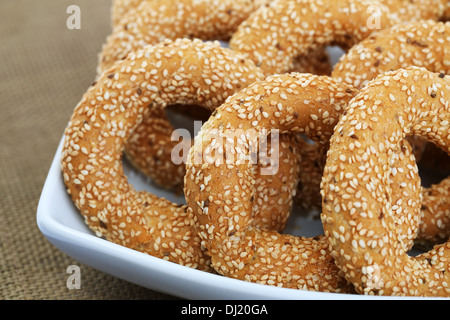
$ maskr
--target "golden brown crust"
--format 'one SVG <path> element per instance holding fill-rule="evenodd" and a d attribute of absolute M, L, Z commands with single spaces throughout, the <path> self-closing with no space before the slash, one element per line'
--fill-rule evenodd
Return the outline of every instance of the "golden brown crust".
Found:
<path fill-rule="evenodd" d="M 448 0 L 432 0 L 428 1 L 412 0 L 380 0 L 380 3 L 389 7 L 391 19 L 394 21 L 401 22 L 401 21 L 406 22 L 420 20 L 428 20 L 426 19 L 436 20 L 440 19 L 445 13 L 446 8 Z"/>
<path fill-rule="evenodd" d="M 182 39 L 175 41 L 165 41 L 155 46 L 150 46 L 129 55 L 127 59 L 117 64 L 106 73 L 87 91 L 74 111 L 65 133 L 62 157 L 62 168 L 64 180 L 70 195 L 91 229 L 113 242 L 183 265 L 210 271 L 209 257 L 205 254 L 194 227 L 192 214 L 186 211 L 186 206 L 177 205 L 149 193 L 136 191 L 128 182 L 122 168 L 121 157 L 125 145 L 133 130 L 144 118 L 149 108 L 161 108 L 173 103 L 202 103 L 207 106 L 212 105 L 220 94 L 229 95 L 227 83 L 239 81 L 243 78 L 251 79 L 252 75 L 257 79 L 259 71 L 251 61 L 246 60 L 231 50 L 221 48 L 219 44 Z M 216 75 L 222 75 L 219 82 L 213 79 Z"/>
<path fill-rule="evenodd" d="M 282 133 L 291 131 L 304 134 L 326 148 L 330 134 L 350 99 L 357 93 L 354 89 L 328 77 L 292 73 L 269 77 L 265 80 L 256 82 L 228 99 L 205 124 L 190 151 L 185 179 L 185 194 L 189 208 L 199 221 L 195 222 L 205 246 L 212 258 L 212 266 L 220 273 L 227 276 L 249 281 L 286 287 L 335 292 L 352 292 L 352 288 L 343 280 L 330 255 L 325 237 L 299 238 L 270 229 L 262 230 L 252 225 L 252 215 L 255 211 L 250 200 L 258 189 L 258 184 L 251 183 L 253 174 L 259 170 L 248 163 L 241 164 L 220 162 L 221 156 L 210 162 L 198 161 L 211 146 L 210 142 L 231 134 L 221 128 L 255 131 L 277 129 Z M 401 201 L 406 192 L 411 202 L 419 203 L 421 194 L 420 181 L 411 148 L 405 140 L 392 154 L 392 166 L 397 169 L 389 176 L 396 191 L 392 196 L 396 203 L 394 223 L 397 240 L 405 250 L 409 250 L 418 231 L 420 219 L 420 208 L 409 209 L 408 204 Z M 250 140 L 235 147 L 236 153 L 245 158 L 255 140 Z M 246 107 L 253 121 L 246 121 L 241 116 Z M 412 175 L 418 178 L 412 183 L 404 183 Z M 354 135 L 352 144 L 353 148 L 359 143 Z M 234 193 L 225 192 L 232 186 Z M 351 183 L 346 190 L 356 187 Z M 286 186 L 272 185 L 279 188 Z"/>
<path fill-rule="evenodd" d="M 184 186 L 184 178 L 186 171 L 185 164 L 188 150 L 193 143 L 191 139 L 177 135 L 167 117 L 164 109 L 153 108 L 135 129 L 126 144 L 124 152 L 127 159 L 132 165 L 146 176 L 159 187 L 182 194 Z M 300 169 L 294 203 L 305 210 L 316 210 L 321 208 L 320 183 L 322 175 L 325 154 L 315 145 L 299 136 L 290 138 L 289 148 L 294 148 L 299 158 L 299 163 L 295 164 Z M 176 153 L 177 161 L 172 160 L 172 152 Z M 182 110 L 185 115 L 190 110 Z"/>
<path fill-rule="evenodd" d="M 384 28 L 393 22 L 445 17 L 446 0 L 417 1 L 357 0 L 324 1 L 329 7 L 321 7 L 322 2 L 298 0 L 176 1 L 178 7 L 166 6 L 168 1 L 114 0 L 113 5 L 113 32 L 105 45 L 99 68 L 99 78 L 76 108 L 66 130 L 62 158 L 62 171 L 67 190 L 88 225 L 96 234 L 121 245 L 190 267 L 252 282 L 317 291 L 374 294 L 450 296 L 450 240 L 450 177 L 429 188 L 421 188 L 414 154 L 426 164 L 435 153 L 425 151 L 429 145 L 417 136 L 425 135 L 450 153 L 449 92 L 447 50 L 449 24 L 424 21 L 401 25 L 385 31 L 392 38 L 376 45 L 378 32 L 360 44 L 371 43 L 371 52 L 358 51 L 360 43 L 350 50 L 346 67 L 358 76 L 356 81 L 338 75 L 339 64 L 334 78 L 314 76 L 331 74 L 331 66 L 324 45 L 337 43 L 347 48 L 368 36 L 367 23 L 374 13 L 368 8 L 374 5 L 380 14 L 379 24 Z M 205 124 L 191 151 L 186 173 L 184 162 L 175 165 L 172 152 L 179 141 L 170 141 L 173 129 L 165 113 L 166 106 L 178 103 L 185 108 L 194 103 L 210 113 L 223 103 Z M 180 190 L 184 186 L 188 205 L 178 205 L 149 193 L 134 190 L 123 173 L 122 154 L 161 186 Z M 323 207 L 324 236 L 305 238 L 282 234 L 294 202 L 308 209 Z M 373 65 L 394 69 L 391 53 L 381 59 L 384 46 L 403 54 L 406 45 L 415 46 L 413 61 L 401 58 L 402 65 L 430 65 L 442 73 L 436 75 L 417 68 L 409 68 L 372 80 L 369 56 L 379 58 Z M 183 37 L 229 39 L 238 25 L 234 19 L 240 19 L 246 38 L 233 37 L 231 47 L 245 50 L 242 54 L 221 47 L 216 43 L 174 38 Z M 253 148 L 262 136 L 268 137 L 269 157 L 265 158 Z M 414 258 L 405 254 L 415 244 L 437 246 Z M 234 149 L 214 149 L 221 138 L 235 141 Z M 364 130 L 385 130 L 366 145 Z M 302 9 L 271 20 L 280 8 Z M 304 29 L 299 34 L 291 20 L 301 15 Z M 331 158 L 322 177 L 330 138 L 334 131 L 332 146 L 327 153 Z M 214 161 L 196 161 L 211 150 Z M 395 115 L 387 106 L 373 114 L 381 102 L 394 106 Z M 262 80 L 265 75 L 291 71 L 308 72 L 277 75 Z M 194 21 L 184 14 L 186 9 L 199 15 Z M 234 135 L 235 130 L 251 130 L 245 137 Z M 242 164 L 233 162 L 234 156 L 249 157 Z M 271 135 L 260 134 L 263 129 L 276 129 Z M 182 113 L 204 116 L 193 109 Z M 314 145 L 303 140 L 302 134 L 313 140 Z M 356 98 L 357 89 L 369 84 Z M 159 14 L 169 14 L 161 24 Z M 334 127 L 344 110 L 336 132 Z M 410 129 L 402 126 L 412 120 Z M 176 11 L 179 19 L 170 20 Z M 387 120 L 378 127 L 379 118 Z M 200 17 L 210 23 L 198 23 Z M 257 166 L 249 162 L 258 158 Z"/>
<path fill-rule="evenodd" d="M 409 257 L 395 234 L 394 214 L 395 210 L 388 175 L 391 171 L 392 151 L 407 134 L 423 136 L 450 152 L 450 111 L 448 103 L 450 90 L 450 82 L 448 77 L 432 73 L 422 68 L 411 67 L 384 74 L 369 82 L 352 101 L 347 110 L 347 114 L 341 117 L 333 135 L 322 182 L 323 208 L 322 219 L 324 230 L 331 247 L 332 255 L 340 269 L 354 286 L 359 293 L 381 295 L 438 296 L 450 296 L 449 280 L 450 274 L 450 242 L 436 246 L 430 251 L 415 257 Z M 360 189 L 360 196 L 353 196 L 343 187 L 353 176 Z M 352 134 L 357 135 L 359 144 L 353 151 L 349 149 L 349 141 Z M 410 201 L 409 195 L 403 198 L 412 206 L 420 207 L 420 202 Z M 364 157 L 371 166 L 367 168 L 359 166 Z M 335 174 L 337 167 L 350 175 Z M 339 210 L 345 206 L 346 210 Z"/>
<path fill-rule="evenodd" d="M 119 24 L 121 19 L 128 14 L 129 11 L 134 9 L 140 5 L 140 3 L 145 1 L 147 0 L 112 0 L 111 13 L 112 26 Z"/>
<path fill-rule="evenodd" d="M 290 214 L 290 209 L 292 206 L 292 199 L 295 195 L 299 177 L 299 172 L 303 169 L 299 166 L 300 160 L 300 156 L 298 148 L 298 142 L 296 138 L 289 135 L 282 135 L 277 137 L 268 137 L 261 149 L 269 151 L 267 155 L 261 154 L 258 159 L 259 170 L 255 170 L 254 175 L 254 183 L 257 187 L 257 191 L 254 196 L 251 202 L 253 206 L 252 219 L 252 227 L 262 230 L 274 230 L 280 232 L 284 230 Z"/>
<path fill-rule="evenodd" d="M 165 39 L 190 38 L 197 38 L 205 40 L 227 40 L 241 22 L 247 18 L 250 13 L 267 1 L 265 0 L 201 0 L 197 1 L 187 0 L 154 0 L 135 3 L 135 7 L 128 8 L 126 13 L 113 27 L 112 33 L 108 36 L 100 54 L 98 72 L 99 74 L 105 71 L 117 61 L 124 59 L 129 53 L 141 48 L 146 45 L 158 43 Z M 117 10 L 122 11 L 120 6 Z"/>
<path fill-rule="evenodd" d="M 321 205 L 322 199 L 320 193 L 320 184 L 323 172 L 324 159 L 326 157 L 324 149 L 302 136 L 298 136 L 298 150 L 300 158 L 300 163 L 299 182 L 297 186 L 297 192 L 294 200 L 296 205 L 301 208 L 307 210 L 310 217 L 317 218 L 317 216 L 311 215 L 316 211 L 321 209 Z"/>
<path fill-rule="evenodd" d="M 291 67 L 288 71 L 287 69 L 286 72 L 292 72 L 309 73 L 317 75 L 331 75 L 332 70 L 332 66 L 331 62 L 330 57 L 325 47 L 321 47 L 313 50 L 304 55 L 295 58 Z"/>
<path fill-rule="evenodd" d="M 205 5 L 206 1 L 178 1 L 177 18 L 166 17 L 167 11 L 176 10 L 168 3 L 163 6 L 158 6 L 159 1 L 147 1 L 121 0 L 113 2 L 113 13 L 114 29 L 103 49 L 101 59 L 105 61 L 99 64 L 99 70 L 103 71 L 115 61 L 144 44 L 153 44 L 165 38 L 190 37 L 228 39 L 237 27 L 240 21 L 247 17 L 250 13 L 267 1 L 263 0 L 251 1 L 218 1 L 208 2 L 209 9 Z M 183 188 L 184 168 L 184 163 L 172 163 L 171 154 L 179 141 L 172 141 L 171 136 L 173 129 L 163 111 L 155 110 L 136 128 L 126 147 L 126 154 L 131 163 L 161 187 L 179 192 Z M 317 74 L 331 74 L 331 66 L 328 54 L 324 47 L 313 51 L 307 56 L 296 59 L 293 71 L 309 72 Z M 317 193 L 319 184 L 318 173 L 311 179 L 303 175 L 297 199 L 305 207 L 316 207 L 320 205 L 320 198 Z M 313 164 L 316 160 L 312 158 L 313 153 L 305 149 L 305 159 L 301 165 L 306 168 L 314 168 Z M 198 26 L 198 18 L 209 14 L 206 25 Z M 167 20 L 168 29 L 160 26 L 162 15 Z M 182 114 L 189 115 L 194 111 L 180 108 Z M 176 29 L 175 24 L 186 23 L 186 28 Z M 220 97 L 217 102 L 218 106 L 227 97 Z M 238 83 L 233 85 L 238 90 L 242 85 Z M 211 113 L 215 106 L 211 106 L 207 112 Z"/>
<path fill-rule="evenodd" d="M 437 22 L 429 20 L 427 21 L 416 21 L 399 24 L 387 29 L 379 31 L 352 47 L 340 60 L 333 69 L 332 76 L 341 81 L 360 89 L 370 81 L 382 73 L 412 66 L 423 67 L 433 72 L 450 73 L 450 23 Z"/>
<path fill-rule="evenodd" d="M 199 38 L 205 40 L 219 40 L 228 41 L 237 28 L 249 15 L 260 7 L 269 3 L 274 0 L 241 0 L 233 1 L 225 0 L 212 1 L 208 0 L 194 1 L 190 0 L 176 1 L 168 1 L 116 0 L 113 4 L 112 10 L 113 30 L 103 47 L 99 60 L 98 74 L 102 72 L 115 62 L 122 59 L 129 53 L 148 44 L 154 44 L 164 39 L 189 38 Z M 332 66 L 326 48 L 322 47 L 311 51 L 295 60 L 290 71 L 310 73 L 321 75 L 331 75 Z"/>
<path fill-rule="evenodd" d="M 433 72 L 448 74 L 450 70 L 450 23 L 438 22 L 430 20 L 426 21 L 416 21 L 400 24 L 373 34 L 350 49 L 333 68 L 332 76 L 339 80 L 352 85 L 360 89 L 376 76 L 385 72 L 412 66 L 423 67 Z M 418 163 L 425 165 L 434 159 L 434 155 L 428 150 L 433 147 L 420 137 L 409 137 L 409 139 L 415 149 L 415 153 Z"/>
<path fill-rule="evenodd" d="M 278 0 L 260 8 L 241 24 L 230 40 L 230 47 L 245 54 L 249 57 L 268 74 L 281 73 L 291 69 L 295 58 L 306 54 L 312 50 L 316 50 L 330 44 L 338 44 L 347 49 L 366 37 L 374 30 L 367 29 L 367 21 L 371 19 L 373 12 L 367 9 L 371 6 L 377 6 L 380 12 L 380 27 L 389 27 L 391 23 L 388 17 L 389 10 L 377 1 L 365 1 L 349 0 L 337 1 L 333 0 L 317 3 L 316 1 Z M 286 16 L 287 11 L 292 13 Z"/>
<path fill-rule="evenodd" d="M 172 156 L 172 150 L 179 145 L 181 151 L 191 146 L 191 140 L 180 137 L 180 141 L 171 139 L 175 129 L 171 124 L 166 115 L 166 110 L 162 108 L 153 108 L 143 120 L 135 129 L 127 142 L 124 150 L 126 157 L 135 168 L 151 179 L 153 183 L 163 188 L 176 191 L 182 190 L 185 171 L 185 161 L 173 161 Z"/>
<path fill-rule="evenodd" d="M 234 50 L 243 52 L 268 74 L 281 73 L 291 70 L 296 57 L 307 55 L 312 50 L 314 51 L 330 44 L 337 44 L 346 50 L 365 38 L 375 31 L 387 28 L 397 23 L 419 19 L 438 19 L 443 13 L 446 0 L 419 1 L 355 0 L 331 0 L 318 2 L 313 0 L 276 0 L 252 13 L 249 18 L 241 24 L 230 40 L 230 47 Z"/>
<path fill-rule="evenodd" d="M 185 172 L 185 167 L 187 151 L 192 143 L 191 137 L 184 137 L 177 133 L 166 115 L 165 108 L 153 108 L 149 112 L 135 129 L 126 144 L 125 151 L 128 160 L 138 169 L 159 186 L 171 190 L 182 191 Z M 212 91 L 216 91 L 216 95 L 208 100 L 201 99 L 196 103 L 195 108 L 191 105 L 192 109 L 188 110 L 189 105 L 181 104 L 179 109 L 184 115 L 199 116 L 206 116 L 198 109 L 202 109 L 210 114 L 232 94 L 248 85 L 256 80 L 261 80 L 263 76 L 259 69 L 254 67 L 252 72 L 242 73 L 238 78 L 230 80 L 222 77 L 226 75 L 222 69 L 222 73 L 217 73 L 211 76 L 216 86 L 227 88 L 224 90 L 219 90 L 205 87 L 211 84 L 211 80 L 208 81 L 203 89 L 205 92 Z M 228 49 L 218 49 L 216 54 L 221 55 L 229 54 L 232 51 Z M 212 63 L 216 63 L 217 58 L 210 54 L 205 59 L 213 59 Z M 182 99 L 182 89 L 179 89 L 180 99 Z M 174 155 L 178 159 L 174 162 Z M 182 88 L 184 84 L 180 83 L 180 87 Z M 239 54 L 233 57 L 238 58 Z"/>
<path fill-rule="evenodd" d="M 430 169 L 434 171 L 434 173 L 439 175 L 450 174 L 450 156 L 443 150 L 432 143 L 426 143 L 423 147 L 423 149 L 420 155 L 420 161 L 418 162 L 420 166 L 426 169 Z"/>

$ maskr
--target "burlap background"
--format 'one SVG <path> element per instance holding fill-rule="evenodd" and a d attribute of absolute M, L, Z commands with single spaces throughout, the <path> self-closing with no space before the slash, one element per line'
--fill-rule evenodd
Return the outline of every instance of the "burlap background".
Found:
<path fill-rule="evenodd" d="M 98 51 L 110 31 L 110 0 L 1 0 L 0 5 L 0 187 L 0 299 L 34 300 L 45 299 L 172 299 L 173 297 L 139 287 L 100 272 L 72 259 L 52 246 L 40 232 L 36 224 L 36 209 L 44 182 L 59 141 L 74 107 L 95 77 Z M 67 275 L 66 268 L 73 264 L 81 266 L 82 286 L 80 290 L 69 290 L 66 285 Z M 77 4 L 81 10 L 81 30 L 69 30 L 66 26 L 67 6 Z"/>

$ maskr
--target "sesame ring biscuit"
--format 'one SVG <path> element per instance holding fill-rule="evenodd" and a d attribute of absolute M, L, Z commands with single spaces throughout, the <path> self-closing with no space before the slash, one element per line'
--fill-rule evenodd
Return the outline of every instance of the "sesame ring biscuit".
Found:
<path fill-rule="evenodd" d="M 342 278 L 331 257 L 326 237 L 305 238 L 280 233 L 276 230 L 256 228 L 253 223 L 254 208 L 252 203 L 259 186 L 253 177 L 258 170 L 254 163 L 245 160 L 258 146 L 258 140 L 274 128 L 282 134 L 293 132 L 304 134 L 317 143 L 326 146 L 341 113 L 356 93 L 355 89 L 328 77 L 306 74 L 293 73 L 271 76 L 263 81 L 257 81 L 229 98 L 202 127 L 189 154 L 185 179 L 185 195 L 189 210 L 195 215 L 197 229 L 206 249 L 212 258 L 212 266 L 222 275 L 248 281 L 291 288 L 335 292 L 352 292 L 352 287 Z M 398 224 L 404 233 L 417 233 L 419 218 L 408 221 L 413 214 L 400 202 Z M 405 148 L 398 148 L 398 167 L 404 168 L 414 162 L 414 157 L 406 156 L 412 152 L 410 147 L 405 141 Z M 420 201 L 420 186 L 405 185 L 403 191 L 408 193 L 412 201 Z M 237 135 L 236 144 L 223 153 L 219 142 Z M 399 169 L 397 175 L 391 175 L 394 182 L 401 183 L 409 172 Z M 412 245 L 412 241 L 401 241 L 409 249 Z M 207 158 L 215 150 L 215 156 Z"/>
<path fill-rule="evenodd" d="M 266 155 L 261 154 L 259 159 L 262 167 L 269 171 L 262 176 L 259 171 L 255 173 L 255 181 L 258 185 L 258 191 L 253 200 L 255 211 L 253 217 L 254 225 L 263 228 L 267 228 L 273 230 L 283 230 L 289 217 L 289 210 L 281 210 L 286 214 L 280 214 L 280 203 L 290 207 L 290 200 L 291 194 L 295 195 L 297 191 L 294 187 L 299 184 L 300 177 L 299 172 L 304 170 L 303 166 L 306 161 L 301 162 L 302 150 L 303 146 L 296 137 L 284 135 L 275 138 L 273 142 L 278 148 L 279 155 L 276 159 L 271 157 L 270 154 Z M 152 177 L 159 176 L 161 180 L 170 179 L 184 179 L 185 173 L 185 165 L 182 163 L 176 167 L 180 169 L 175 173 L 162 167 L 159 168 L 159 173 L 153 174 L 152 172 Z M 161 155 L 158 155 L 160 161 L 159 165 L 170 165 L 171 161 L 161 161 Z M 271 152 L 272 139 L 267 141 L 267 150 Z M 168 123 L 164 122 L 158 124 L 163 128 Z M 158 139 L 152 139 L 151 144 L 158 143 Z M 182 142 L 187 143 L 190 148 L 190 139 Z M 168 150 L 164 145 L 160 150 Z M 146 119 L 158 119 L 146 116 Z M 275 160 L 277 163 L 270 163 L 270 160 Z M 158 108 L 157 112 L 165 111 Z M 281 184 L 284 188 L 277 188 Z M 163 141 L 166 136 L 161 136 Z M 156 164 L 153 168 L 157 170 Z M 139 126 L 136 128 L 141 128 L 144 126 Z"/>
<path fill-rule="evenodd" d="M 185 171 L 185 159 L 187 155 L 183 153 L 194 143 L 191 139 L 179 139 L 163 108 L 153 108 L 135 129 L 125 145 L 124 153 L 128 161 L 137 169 L 159 186 L 179 193 L 183 192 Z M 317 148 L 300 139 L 292 139 L 288 147 L 296 150 L 296 154 L 300 157 L 299 164 L 300 171 L 295 199 L 295 203 L 306 209 L 315 209 L 321 206 L 320 188 L 320 182 L 323 166 L 319 166 L 317 158 L 319 154 Z M 214 101 L 208 101 L 208 106 L 202 103 L 204 110 L 210 112 L 223 102 L 228 95 L 247 85 L 255 79 L 262 79 L 257 72 L 250 79 L 228 84 L 229 92 L 216 97 Z"/>
<path fill-rule="evenodd" d="M 375 295 L 438 296 L 450 296 L 450 242 L 434 246 L 431 250 L 414 257 L 408 255 L 396 236 L 393 215 L 395 211 L 389 179 L 393 151 L 407 134 L 413 134 L 425 137 L 450 153 L 450 109 L 449 105 L 450 91 L 450 79 L 422 68 L 411 67 L 383 74 L 368 83 L 352 101 L 337 125 L 331 141 L 322 182 L 323 209 L 321 217 L 324 229 L 337 265 L 359 293 Z M 359 194 L 352 195 L 343 186 L 352 182 L 358 186 Z M 349 146 L 353 135 L 357 135 L 358 147 L 350 150 Z M 369 166 L 361 166 L 361 159 L 366 158 Z M 409 201 L 409 197 L 405 196 L 402 201 Z M 343 174 L 334 174 L 338 170 Z"/>
<path fill-rule="evenodd" d="M 376 32 L 351 48 L 339 61 L 334 67 L 332 76 L 359 89 L 381 73 L 411 66 L 424 67 L 433 72 L 450 73 L 450 61 L 448 57 L 450 53 L 450 23 L 437 22 L 432 20 L 422 20 L 398 24 L 392 27 Z M 417 150 L 415 154 L 418 162 L 420 161 L 427 144 L 423 139 L 419 139 L 412 137 L 407 137 Z"/>
<path fill-rule="evenodd" d="M 252 62 L 244 59 L 238 54 L 228 49 L 221 48 L 218 43 L 207 43 L 197 40 L 180 39 L 175 41 L 165 41 L 132 54 L 105 73 L 98 80 L 85 94 L 75 109 L 65 132 L 62 156 L 62 171 L 67 190 L 88 225 L 96 234 L 121 245 L 164 259 L 187 266 L 210 271 L 209 261 L 194 227 L 192 214 L 186 211 L 186 206 L 175 204 L 147 192 L 135 190 L 125 176 L 121 160 L 124 147 L 133 130 L 152 108 L 162 108 L 171 103 L 214 103 L 218 96 L 229 95 L 230 84 L 240 82 L 244 79 L 258 78 L 258 70 Z M 220 81 L 213 81 L 214 77 L 219 77 Z"/>
<path fill-rule="evenodd" d="M 445 23 L 428 20 L 404 23 L 375 33 L 350 49 L 335 66 L 332 76 L 341 81 L 354 86 L 360 89 L 376 76 L 385 72 L 412 66 L 423 67 L 430 71 L 440 73 L 450 73 L 450 60 L 447 60 L 450 55 L 450 23 Z M 446 200 L 445 195 L 449 193 L 448 184 L 443 181 L 430 189 L 425 188 L 423 192 L 423 216 L 417 242 L 422 243 L 438 243 L 446 240 L 450 233 L 450 207 Z M 438 152 L 429 152 L 434 145 L 419 137 L 409 136 L 409 140 L 417 150 L 415 154 L 417 162 L 424 165 L 433 160 L 437 160 L 436 155 L 443 151 L 437 148 Z M 435 169 L 441 169 L 436 162 Z M 449 159 L 446 153 L 444 159 Z M 440 166 L 445 167 L 445 162 Z"/>
<path fill-rule="evenodd" d="M 346 50 L 367 37 L 374 31 L 387 28 L 402 21 L 407 21 L 419 18 L 424 19 L 437 19 L 444 11 L 443 0 L 434 0 L 430 2 L 391 1 L 363 0 L 330 0 L 318 2 L 313 0 L 275 0 L 267 6 L 263 6 L 253 13 L 239 27 L 230 40 L 230 46 L 233 50 L 240 51 L 250 58 L 268 74 L 281 73 L 291 69 L 295 58 L 306 54 L 310 51 L 331 44 L 336 44 Z"/>
<path fill-rule="evenodd" d="M 427 20 L 402 23 L 374 33 L 364 40 L 354 46 L 343 56 L 333 69 L 332 76 L 341 81 L 360 89 L 381 73 L 411 66 L 423 67 L 433 72 L 450 74 L 450 23 L 446 23 Z"/>

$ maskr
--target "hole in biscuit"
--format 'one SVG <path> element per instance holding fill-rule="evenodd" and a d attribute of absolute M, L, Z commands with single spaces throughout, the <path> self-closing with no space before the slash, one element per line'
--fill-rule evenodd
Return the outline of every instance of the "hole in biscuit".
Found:
<path fill-rule="evenodd" d="M 200 129 L 198 121 L 202 124 L 207 121 L 211 114 L 211 112 L 205 108 L 198 105 L 190 105 L 177 104 L 171 105 L 165 108 L 167 119 L 168 117 L 169 121 L 175 129 L 185 129 L 189 131 L 192 138 L 199 132 L 196 132 Z"/>

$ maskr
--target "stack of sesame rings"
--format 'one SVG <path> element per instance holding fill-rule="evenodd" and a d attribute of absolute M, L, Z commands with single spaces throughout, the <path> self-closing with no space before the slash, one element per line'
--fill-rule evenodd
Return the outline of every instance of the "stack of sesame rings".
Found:
<path fill-rule="evenodd" d="M 112 12 L 113 28 L 112 32 L 107 38 L 99 57 L 98 74 L 102 73 L 110 67 L 117 61 L 124 59 L 129 53 L 151 44 L 155 44 L 165 39 L 190 38 L 196 38 L 206 40 L 217 40 L 228 41 L 239 25 L 249 17 L 256 9 L 274 0 L 181 0 L 155 0 L 149 1 L 123 0 L 115 1 Z M 297 59 L 293 65 L 291 70 L 321 74 L 331 74 L 331 66 L 328 54 L 324 49 L 310 51 L 308 55 Z"/>
<path fill-rule="evenodd" d="M 413 2 L 401 0 L 395 1 L 371 0 L 330 0 L 318 2 L 313 0 L 275 0 L 268 5 L 260 8 L 241 24 L 230 40 L 230 48 L 243 53 L 261 67 L 266 74 L 283 73 L 291 69 L 295 58 L 324 47 L 330 44 L 336 44 L 346 50 L 368 36 L 374 31 L 387 28 L 399 22 L 420 19 L 437 19 L 443 15 L 445 0 L 436 0 L 425 2 L 417 1 Z"/>
<path fill-rule="evenodd" d="M 195 268 L 210 270 L 209 257 L 205 254 L 194 228 L 192 215 L 186 211 L 186 206 L 177 205 L 149 193 L 136 191 L 128 182 L 122 167 L 121 156 L 125 145 L 133 130 L 152 108 L 161 108 L 171 103 L 201 103 L 207 105 L 215 103 L 218 96 L 229 96 L 233 87 L 229 84 L 251 82 L 260 77 L 259 70 L 251 61 L 243 59 L 240 55 L 215 43 L 207 43 L 197 40 L 180 39 L 175 41 L 165 41 L 132 54 L 125 60 L 117 64 L 106 73 L 87 91 L 74 111 L 65 133 L 62 157 L 62 168 L 64 180 L 72 199 L 92 230 L 111 241 L 164 259 Z M 213 81 L 213 77 L 219 77 L 220 81 Z"/>
<path fill-rule="evenodd" d="M 390 12 L 391 19 L 394 21 L 401 22 L 401 21 L 406 22 L 411 21 L 428 19 L 437 20 L 441 19 L 445 14 L 446 8 L 448 5 L 448 0 L 415 1 L 405 0 L 379 0 L 381 4 L 385 5 L 389 8 Z"/>
<path fill-rule="evenodd" d="M 184 187 L 184 179 L 186 171 L 185 164 L 188 151 L 193 144 L 190 133 L 185 135 L 178 134 L 165 115 L 165 109 L 159 108 L 153 108 L 133 131 L 125 146 L 124 153 L 129 163 L 140 172 L 151 179 L 151 182 L 159 187 L 181 194 Z M 298 159 L 298 163 L 295 169 L 300 171 L 294 178 L 298 179 L 293 203 L 306 211 L 298 213 L 316 218 L 321 206 L 320 185 L 323 169 L 323 160 L 320 161 L 324 156 L 317 147 L 299 136 L 292 137 L 289 148 L 294 149 Z M 185 132 L 184 128 L 181 133 Z"/>
<path fill-rule="evenodd" d="M 318 291 L 349 293 L 354 289 L 343 279 L 330 254 L 326 237 L 305 238 L 281 233 L 277 230 L 258 227 L 252 222 L 255 211 L 253 200 L 258 187 L 253 178 L 258 169 L 253 162 L 245 160 L 259 147 L 258 142 L 262 137 L 279 130 L 279 134 L 303 133 L 316 142 L 326 147 L 340 115 L 358 91 L 327 76 L 292 73 L 271 76 L 262 81 L 257 81 L 229 98 L 202 127 L 189 154 L 185 179 L 185 195 L 189 211 L 194 214 L 199 235 L 212 260 L 212 265 L 219 274 L 248 281 L 284 287 Z M 399 185 L 399 194 L 392 196 L 400 198 L 406 192 L 413 204 L 420 204 L 420 181 L 404 185 L 404 181 L 410 173 L 405 169 L 415 165 L 409 144 L 405 142 L 396 152 L 397 174 L 392 175 L 393 184 Z M 397 233 L 406 251 L 413 246 L 413 237 L 418 231 L 420 209 L 410 207 L 405 203 L 399 203 L 396 219 Z M 236 137 L 236 144 L 226 149 L 219 146 L 218 141 L 228 141 L 230 136 Z M 413 174 L 418 175 L 417 168 Z"/>
<path fill-rule="evenodd" d="M 422 68 L 411 67 L 383 74 L 368 83 L 352 101 L 337 125 L 331 141 L 322 183 L 323 201 L 322 223 L 336 264 L 359 293 L 377 295 L 440 296 L 450 296 L 450 241 L 435 246 L 429 251 L 414 257 L 408 255 L 396 237 L 393 217 L 395 210 L 389 179 L 393 151 L 408 133 L 425 137 L 450 153 L 450 109 L 449 105 L 450 83 L 449 78 Z M 352 182 L 358 187 L 358 195 L 349 193 L 344 186 Z M 349 147 L 356 139 L 359 145 L 350 151 Z M 369 167 L 361 165 L 364 157 L 368 159 Z M 335 174 L 336 169 L 347 174 Z M 406 196 L 402 201 L 409 201 Z"/>

